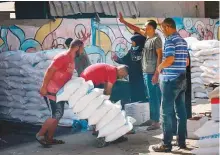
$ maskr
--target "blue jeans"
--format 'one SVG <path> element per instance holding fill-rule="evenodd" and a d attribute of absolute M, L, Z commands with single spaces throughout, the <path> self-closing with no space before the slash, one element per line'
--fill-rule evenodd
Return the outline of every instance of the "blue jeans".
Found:
<path fill-rule="evenodd" d="M 174 80 L 170 81 L 160 81 L 160 85 L 162 96 L 162 107 L 161 114 L 162 118 L 163 136 L 164 134 L 163 141 L 164 145 L 171 146 L 171 144 L 173 137 L 173 117 L 175 116 L 177 120 L 177 133 L 178 139 L 177 139 L 179 144 L 185 144 L 186 137 L 186 133 L 187 127 L 186 129 L 187 118 L 185 106 L 185 101 L 186 81 L 186 75 L 182 73 L 179 77 Z"/>
<path fill-rule="evenodd" d="M 150 119 L 156 122 L 159 122 L 160 117 L 160 113 L 161 97 L 161 92 L 158 84 L 154 85 L 152 84 L 152 80 L 153 74 L 148 74 L 144 73 L 143 75 L 146 88 L 149 99 L 150 111 Z"/>

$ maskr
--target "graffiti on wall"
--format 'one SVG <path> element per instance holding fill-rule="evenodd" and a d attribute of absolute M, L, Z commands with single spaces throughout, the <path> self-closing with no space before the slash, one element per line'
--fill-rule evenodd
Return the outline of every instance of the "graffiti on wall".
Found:
<path fill-rule="evenodd" d="M 14 25 L 6 27 L 0 27 L 0 52 L 15 50 L 22 50 L 26 52 L 33 52 L 41 50 L 46 50 L 56 48 L 65 48 L 65 43 L 66 39 L 70 38 L 75 39 L 82 39 L 83 36 L 90 33 L 92 34 L 90 38 L 86 40 L 85 45 L 86 45 L 85 50 L 89 57 L 92 63 L 103 62 L 111 64 L 115 64 L 114 63 L 111 58 L 112 51 L 116 53 L 119 57 L 123 57 L 131 47 L 130 39 L 133 32 L 128 28 L 122 24 L 115 18 L 101 19 L 100 24 L 93 20 L 87 19 L 57 19 L 46 24 L 40 27 L 29 26 L 19 25 Z M 216 39 L 220 40 L 220 32 L 219 21 L 211 19 L 189 18 L 174 18 L 178 31 L 182 37 L 195 37 L 200 40 Z M 141 18 L 137 19 L 125 19 L 129 22 L 141 27 L 143 26 L 147 20 L 152 19 L 159 23 L 163 22 L 163 18 Z M 156 32 L 164 39 L 163 33 L 159 24 Z"/>
<path fill-rule="evenodd" d="M 5 51 L 18 50 L 22 50 L 26 52 L 35 52 L 35 51 L 51 49 L 56 48 L 65 48 L 65 43 L 66 39 L 70 38 L 74 39 L 79 38 L 77 39 L 82 39 L 83 36 L 90 32 L 91 25 L 91 21 L 89 20 L 72 20 L 57 19 L 54 21 L 52 21 L 40 27 L 29 26 L 19 25 L 14 25 L 6 27 L 0 27 L 0 52 Z M 89 39 L 86 43 L 87 46 L 89 43 Z"/>

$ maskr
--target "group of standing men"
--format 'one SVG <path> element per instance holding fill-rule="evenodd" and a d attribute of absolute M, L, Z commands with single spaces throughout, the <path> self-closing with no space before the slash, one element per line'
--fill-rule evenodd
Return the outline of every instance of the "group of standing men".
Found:
<path fill-rule="evenodd" d="M 160 128 L 160 117 L 162 118 L 163 138 L 163 142 L 152 149 L 157 152 L 168 152 L 172 150 L 173 128 L 173 117 L 176 117 L 177 121 L 177 142 L 180 148 L 186 148 L 185 139 L 186 141 L 186 123 L 187 119 L 185 107 L 186 74 L 186 67 L 188 63 L 188 54 L 186 41 L 177 33 L 175 21 L 171 18 L 166 18 L 163 22 L 161 26 L 163 32 L 166 37 L 164 47 L 162 47 L 162 41 L 160 37 L 156 32 L 157 24 L 154 20 L 150 20 L 146 23 L 144 28 L 140 28 L 125 21 L 122 15 L 120 13 L 120 22 L 124 24 L 135 32 L 134 37 L 131 38 L 132 42 L 131 50 L 129 50 L 126 62 L 129 62 L 128 67 L 124 65 L 117 67 L 105 64 L 98 64 L 90 65 L 89 67 L 85 66 L 80 73 L 82 77 L 88 80 L 92 80 L 95 86 L 104 88 L 104 93 L 110 96 L 112 88 L 117 79 L 121 79 L 125 77 L 129 74 L 129 82 L 135 87 L 143 87 L 145 83 L 150 105 L 150 120 L 145 123 L 149 126 L 148 130 L 154 130 Z M 40 92 L 42 96 L 44 96 L 51 108 L 52 112 L 52 118 L 47 119 L 36 136 L 38 142 L 43 145 L 63 144 L 64 141 L 54 139 L 53 137 L 59 121 L 63 115 L 65 102 L 58 102 L 57 104 L 54 96 L 58 91 L 67 81 L 71 79 L 75 67 L 75 63 L 83 55 L 85 61 L 86 58 L 89 65 L 89 61 L 87 56 L 83 54 L 84 42 L 80 40 L 75 40 L 69 42 L 69 48 L 66 52 L 56 56 L 45 74 L 44 80 Z M 114 61 L 123 63 L 123 60 L 113 56 Z M 142 92 L 135 92 L 138 99 L 138 95 L 145 94 Z"/>

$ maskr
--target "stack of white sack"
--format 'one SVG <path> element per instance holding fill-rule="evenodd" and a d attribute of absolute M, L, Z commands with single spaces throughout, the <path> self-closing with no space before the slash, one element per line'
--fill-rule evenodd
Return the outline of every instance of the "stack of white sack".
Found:
<path fill-rule="evenodd" d="M 217 40 L 206 40 L 200 41 L 195 38 L 191 37 L 185 39 L 187 42 L 191 58 L 191 70 L 192 90 L 192 99 L 201 98 L 208 98 L 208 94 L 207 90 L 203 84 L 207 84 L 217 82 L 219 83 L 219 58 L 220 54 L 219 49 L 219 41 Z"/>
<path fill-rule="evenodd" d="M 196 135 L 200 138 L 197 142 L 197 145 L 199 148 L 192 151 L 193 154 L 198 155 L 218 155 L 220 154 L 219 149 L 220 134 L 219 129 L 219 122 L 212 121 L 208 121 L 199 129 L 195 132 L 195 136 Z"/>
<path fill-rule="evenodd" d="M 57 101 L 68 101 L 69 106 L 72 110 L 72 113 L 75 113 L 79 119 L 87 119 L 90 126 L 95 124 L 96 129 L 99 133 L 98 138 L 104 137 L 106 142 L 114 141 L 121 136 L 133 129 L 132 123 L 136 121 L 130 117 L 126 117 L 125 112 L 121 110 L 121 106 L 120 103 L 113 104 L 108 98 L 111 96 L 103 95 L 104 89 L 93 88 L 93 83 L 90 81 L 85 82 L 85 80 L 81 78 L 77 78 L 68 82 L 57 94 Z M 76 83 L 73 81 L 79 81 Z"/>
<path fill-rule="evenodd" d="M 0 53 L 0 100 L 0 108 L 3 110 L 0 110 L 0 118 L 18 120 L 25 122 L 36 124 L 40 124 L 44 122 L 51 114 L 44 99 L 40 96 L 39 91 L 41 85 L 43 80 L 44 74 L 51 63 L 53 58 L 58 54 L 64 51 L 63 49 L 57 49 L 55 50 L 41 51 L 34 53 L 26 53 L 22 51 L 11 51 Z M 74 114 L 69 110 L 68 106 L 66 106 L 64 118 L 61 121 L 62 125 L 70 126 L 75 118 Z M 73 75 L 77 76 L 76 74 Z"/>

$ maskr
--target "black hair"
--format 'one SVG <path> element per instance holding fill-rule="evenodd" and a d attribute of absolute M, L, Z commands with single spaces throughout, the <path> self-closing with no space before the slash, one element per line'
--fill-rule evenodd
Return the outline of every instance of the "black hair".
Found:
<path fill-rule="evenodd" d="M 157 24 L 155 20 L 148 20 L 147 23 L 147 25 L 149 25 L 153 27 L 155 29 L 157 29 Z"/>
<path fill-rule="evenodd" d="M 71 42 L 69 47 L 72 48 L 76 47 L 77 46 L 82 46 L 84 44 L 81 40 L 77 39 L 75 40 L 74 40 Z"/>
<path fill-rule="evenodd" d="M 73 40 L 72 38 L 68 38 L 67 40 L 66 38 L 65 45 L 69 48 L 70 45 Z"/>
<path fill-rule="evenodd" d="M 172 29 L 176 29 L 176 25 L 175 21 L 171 18 L 167 18 L 165 19 L 164 19 L 163 23 L 169 25 L 169 27 L 174 28 Z"/>

